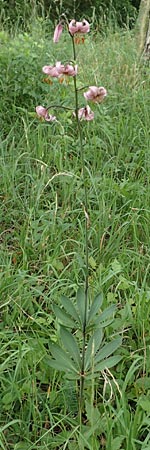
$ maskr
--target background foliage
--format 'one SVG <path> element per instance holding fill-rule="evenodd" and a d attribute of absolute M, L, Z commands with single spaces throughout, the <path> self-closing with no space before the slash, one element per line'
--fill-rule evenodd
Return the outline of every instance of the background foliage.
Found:
<path fill-rule="evenodd" d="M 29 20 L 33 19 L 35 13 L 41 16 L 49 17 L 53 21 L 58 18 L 58 16 L 64 12 L 67 14 L 70 19 L 74 16 L 79 17 L 85 16 L 85 10 L 86 12 L 86 17 L 92 17 L 94 12 L 97 22 L 104 17 L 106 19 L 111 16 L 115 17 L 119 24 L 123 25 L 128 22 L 132 25 L 133 22 L 140 4 L 140 0 L 93 0 L 80 0 L 72 2 L 69 0 L 26 0 L 26 2 L 23 0 L 0 0 L 0 5 L 1 15 L 2 21 L 6 24 L 10 26 L 18 21 L 18 26 L 26 27 Z"/>

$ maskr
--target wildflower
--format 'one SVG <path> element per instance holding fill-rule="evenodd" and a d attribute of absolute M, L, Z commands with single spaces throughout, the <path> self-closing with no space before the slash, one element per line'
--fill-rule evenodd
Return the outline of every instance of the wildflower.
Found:
<path fill-rule="evenodd" d="M 69 24 L 69 31 L 71 35 L 74 35 L 76 33 L 88 33 L 90 31 L 90 27 L 89 22 L 84 19 L 82 22 L 77 22 L 77 21 L 73 19 Z"/>
<path fill-rule="evenodd" d="M 50 75 L 52 77 L 57 77 L 57 78 L 62 75 L 75 76 L 77 73 L 77 65 L 73 66 L 70 64 L 63 65 L 59 60 L 57 63 L 56 61 L 56 65 L 50 66 L 44 66 L 42 70 L 45 74 Z"/>
<path fill-rule="evenodd" d="M 105 97 L 106 97 L 107 93 L 106 89 L 103 87 L 90 86 L 88 91 L 84 93 L 84 98 L 85 96 L 86 100 L 90 100 L 96 103 L 98 103 L 102 102 Z"/>
<path fill-rule="evenodd" d="M 88 104 L 87 106 L 79 109 L 78 112 L 78 116 L 79 120 L 83 120 L 81 119 L 85 120 L 90 121 L 94 119 L 94 112 L 92 111 L 91 110 Z M 75 117 L 75 112 L 74 115 Z"/>
<path fill-rule="evenodd" d="M 52 122 L 56 120 L 56 117 L 52 115 L 49 114 L 47 110 L 47 109 L 40 105 L 36 107 L 36 112 L 39 117 L 44 119 L 49 122 Z"/>
<path fill-rule="evenodd" d="M 52 77 L 58 77 L 59 75 L 58 71 L 56 66 L 52 65 L 54 66 L 44 66 L 42 69 L 43 73 L 44 73 L 51 76 Z"/>
<path fill-rule="evenodd" d="M 73 66 L 70 64 L 68 64 L 64 65 L 60 63 L 62 62 L 57 62 L 56 65 L 57 70 L 59 74 L 59 75 L 63 75 L 74 76 L 77 74 L 77 65 Z"/>
<path fill-rule="evenodd" d="M 61 23 L 60 23 L 56 25 L 56 27 L 54 31 L 53 41 L 54 43 L 58 43 L 58 42 L 63 30 L 63 27 Z"/>

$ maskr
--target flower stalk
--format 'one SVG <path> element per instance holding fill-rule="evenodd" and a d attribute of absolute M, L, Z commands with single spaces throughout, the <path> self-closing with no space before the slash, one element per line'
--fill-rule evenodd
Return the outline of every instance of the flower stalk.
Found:
<path fill-rule="evenodd" d="M 89 260 L 88 237 L 88 228 L 89 224 L 88 207 L 88 194 L 87 189 L 86 172 L 85 159 L 81 124 L 79 119 L 78 110 L 79 110 L 78 99 L 77 79 L 74 75 L 74 82 L 75 104 L 75 110 L 77 126 L 80 146 L 80 150 L 82 170 L 82 175 L 84 190 L 84 202 L 85 224 L 85 292 L 84 319 L 83 323 L 82 336 L 82 364 L 80 378 L 79 402 L 79 408 L 80 426 L 82 423 L 82 419 L 84 403 L 84 390 L 85 374 L 84 376 L 85 370 L 85 360 L 86 338 L 87 312 L 88 310 L 88 300 L 89 278 Z M 71 35 L 72 40 L 73 52 L 73 56 L 75 62 L 76 60 L 76 51 L 74 39 L 74 35 Z"/>

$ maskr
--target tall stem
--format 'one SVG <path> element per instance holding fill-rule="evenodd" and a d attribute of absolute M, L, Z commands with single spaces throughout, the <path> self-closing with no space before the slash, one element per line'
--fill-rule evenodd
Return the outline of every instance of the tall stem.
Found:
<path fill-rule="evenodd" d="M 75 103 L 75 109 L 77 125 L 79 140 L 80 146 L 80 150 L 82 169 L 82 174 L 84 190 L 84 202 L 85 224 L 85 298 L 84 317 L 82 333 L 82 362 L 80 382 L 79 405 L 80 425 L 82 422 L 83 407 L 84 399 L 84 389 L 85 373 L 84 375 L 85 369 L 85 359 L 86 337 L 87 314 L 88 304 L 88 298 L 89 276 L 89 266 L 88 243 L 88 226 L 89 222 L 88 213 L 88 199 L 86 171 L 84 151 L 82 132 L 81 125 L 78 116 L 78 96 L 77 81 L 76 76 L 73 77 L 74 81 Z M 75 47 L 74 36 L 70 36 L 72 37 L 73 50 L 73 54 L 74 62 L 76 61 L 76 51 Z"/>

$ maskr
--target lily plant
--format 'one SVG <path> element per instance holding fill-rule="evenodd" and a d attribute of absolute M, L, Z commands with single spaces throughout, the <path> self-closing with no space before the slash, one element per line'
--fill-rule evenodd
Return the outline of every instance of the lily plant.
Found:
<path fill-rule="evenodd" d="M 100 372 L 110 368 L 117 364 L 121 359 L 120 355 L 112 355 L 118 348 L 121 344 L 121 337 L 118 336 L 108 342 L 105 339 L 104 328 L 113 321 L 116 305 L 111 305 L 102 311 L 103 296 L 100 291 L 91 302 L 89 295 L 89 240 L 88 236 L 90 224 L 88 209 L 87 173 L 85 160 L 81 121 L 90 121 L 94 120 L 94 112 L 88 102 L 95 104 L 101 103 L 107 97 L 107 91 L 105 87 L 91 85 L 83 94 L 84 104 L 79 106 L 78 71 L 76 48 L 76 42 L 83 41 L 82 36 L 90 32 L 90 25 L 87 20 L 77 21 L 74 19 L 69 22 L 64 19 L 57 24 L 54 33 L 53 42 L 57 44 L 65 27 L 67 31 L 72 43 L 73 56 L 72 61 L 64 64 L 59 60 L 53 65 L 47 65 L 43 67 L 43 73 L 51 77 L 59 78 L 63 76 L 73 77 L 74 83 L 74 109 L 71 117 L 75 117 L 80 145 L 81 167 L 81 174 L 84 191 L 84 200 L 83 209 L 85 221 L 85 237 L 84 246 L 85 260 L 84 283 L 77 291 L 75 302 L 71 299 L 63 295 L 60 300 L 62 306 L 54 305 L 53 310 L 60 323 L 60 335 L 62 346 L 52 342 L 50 347 L 52 357 L 48 360 L 48 364 L 57 370 L 64 372 L 68 379 L 76 380 L 79 411 L 80 425 L 82 424 L 84 408 L 85 408 L 85 386 L 86 380 L 91 380 L 99 377 Z M 45 107 L 40 105 L 36 107 L 36 112 L 39 117 L 48 122 L 57 122 L 57 117 L 50 113 L 51 106 Z M 80 335 L 82 339 L 77 338 L 76 330 L 80 330 Z"/>

